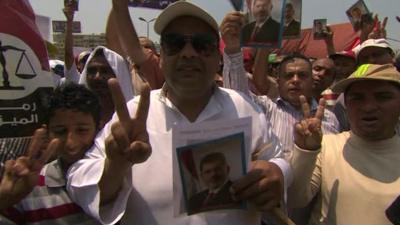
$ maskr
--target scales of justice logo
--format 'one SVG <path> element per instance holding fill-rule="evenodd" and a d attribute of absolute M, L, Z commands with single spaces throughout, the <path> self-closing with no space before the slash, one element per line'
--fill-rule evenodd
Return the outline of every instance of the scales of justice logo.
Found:
<path fill-rule="evenodd" d="M 16 69 L 14 73 L 11 73 L 14 75 L 22 79 L 31 79 L 37 76 L 31 62 L 30 61 L 25 52 L 25 50 L 14 46 L 8 45 L 3 45 L 1 39 L 0 41 L 0 63 L 3 71 L 2 72 L 2 79 L 3 77 L 2 87 L 0 84 L 0 90 L 22 90 L 26 89 L 22 86 L 13 86 L 10 82 L 9 78 L 10 74 L 7 70 L 7 59 L 5 56 L 5 52 L 10 51 L 16 51 L 19 56 L 19 58 L 17 61 Z M 21 68 L 26 68 L 24 69 Z"/>
<path fill-rule="evenodd" d="M 3 33 L 0 33 L 0 98 L 4 100 L 9 99 L 16 99 L 31 95 L 38 87 L 52 87 L 53 85 L 50 72 L 43 69 L 37 56 L 29 45 L 17 37 Z"/>

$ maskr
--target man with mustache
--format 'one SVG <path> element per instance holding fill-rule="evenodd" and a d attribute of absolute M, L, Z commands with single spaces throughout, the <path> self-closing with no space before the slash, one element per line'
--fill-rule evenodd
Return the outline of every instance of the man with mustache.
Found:
<path fill-rule="evenodd" d="M 242 41 L 245 45 L 247 44 L 266 43 L 264 42 L 271 43 L 277 43 L 279 35 L 280 24 L 271 17 L 271 11 L 273 7 L 272 0 L 253 0 L 251 7 L 251 12 L 256 20 L 244 26 L 242 32 Z"/>
<path fill-rule="evenodd" d="M 339 82 L 333 87 L 333 91 L 344 94 L 344 98 L 351 131 L 332 135 L 322 135 L 320 126 L 325 103 L 321 101 L 315 116 L 311 116 L 308 105 L 303 97 L 301 101 L 304 117 L 296 126 L 294 136 L 296 145 L 291 162 L 292 167 L 295 172 L 294 181 L 288 192 L 288 204 L 292 207 L 301 207 L 308 203 L 315 195 L 318 199 L 317 203 L 313 209 L 310 224 L 330 224 L 334 225 L 355 224 L 371 225 L 376 224 L 391 224 L 385 215 L 385 211 L 399 195 L 400 185 L 398 163 L 400 159 L 400 137 L 395 129 L 396 123 L 400 115 L 400 74 L 392 64 L 379 65 L 375 64 L 363 64 L 351 76 Z"/>
<path fill-rule="evenodd" d="M 230 191 L 230 187 L 232 186 L 232 182 L 229 178 L 230 167 L 227 162 L 225 156 L 222 152 L 212 152 L 203 157 L 200 162 L 200 176 L 203 182 L 208 188 L 195 194 L 189 199 L 189 207 L 188 211 L 193 213 L 198 212 L 204 210 L 217 209 L 223 207 L 240 207 L 240 203 L 235 201 L 231 192 Z"/>
<path fill-rule="evenodd" d="M 299 100 L 299 95 L 304 95 L 312 106 L 312 112 L 315 112 L 317 108 L 317 103 L 313 96 L 312 64 L 307 57 L 300 55 L 290 55 L 284 58 L 280 65 L 277 79 L 279 96 L 275 101 L 267 96 L 260 96 L 252 95 L 249 91 L 248 83 L 243 64 L 243 58 L 240 46 L 240 29 L 244 16 L 237 12 L 233 12 L 226 15 L 220 27 L 222 36 L 225 43 L 224 56 L 224 81 L 225 87 L 241 91 L 251 96 L 253 100 L 262 108 L 268 121 L 270 121 L 274 132 L 280 139 L 283 145 L 285 157 L 289 157 L 294 146 L 292 134 L 294 123 L 303 117 Z M 337 133 L 339 129 L 339 124 L 334 114 L 327 110 L 323 119 L 323 131 L 327 133 Z M 267 66 L 264 60 L 258 60 L 254 66 L 254 79 L 258 79 L 258 76 L 264 77 L 267 72 Z M 258 59 L 265 59 L 268 54 L 267 50 L 259 53 Z"/>
<path fill-rule="evenodd" d="M 214 78 L 220 66 L 219 41 L 219 30 L 217 21 L 204 10 L 189 1 L 178 1 L 169 5 L 158 17 L 154 25 L 155 30 L 161 37 L 161 66 L 165 79 L 163 89 L 149 91 L 149 87 L 143 89 L 141 95 L 126 104 L 116 82 L 113 78 L 108 82 L 113 95 L 116 112 L 112 119 L 105 127 L 84 159 L 73 165 L 69 172 L 68 190 L 72 197 L 84 210 L 104 224 L 112 224 L 118 221 L 122 224 L 134 225 L 138 224 L 157 225 L 161 224 L 188 225 L 213 224 L 260 225 L 262 212 L 266 212 L 280 205 L 283 196 L 284 186 L 290 180 L 290 168 L 282 157 L 281 145 L 257 106 L 239 92 L 217 87 Z M 237 120 L 244 117 L 251 117 L 251 135 L 247 140 L 249 144 L 245 153 L 249 162 L 248 173 L 232 183 L 232 193 L 238 201 L 247 201 L 255 207 L 244 210 L 231 210 L 220 213 L 203 213 L 189 216 L 180 214 L 180 209 L 175 200 L 174 194 L 182 195 L 177 184 L 179 176 L 174 168 L 179 165 L 174 163 L 176 155 L 172 139 L 174 130 L 183 125 L 198 126 L 209 123 Z M 266 149 L 258 153 L 258 159 L 250 162 L 252 154 L 259 149 Z M 114 0 L 127 4 L 128 0 Z"/>

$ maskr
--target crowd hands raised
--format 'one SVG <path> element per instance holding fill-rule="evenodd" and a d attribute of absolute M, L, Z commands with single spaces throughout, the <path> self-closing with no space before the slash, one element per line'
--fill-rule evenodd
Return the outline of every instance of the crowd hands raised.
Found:
<path fill-rule="evenodd" d="M 50 106 L 47 124 L 35 132 L 26 155 L 6 162 L 5 169 L 0 185 L 0 222 L 30 224 L 34 222 L 56 224 L 287 224 L 294 224 L 282 212 L 287 211 L 289 217 L 298 224 L 391 224 L 385 212 L 400 193 L 399 171 L 397 163 L 400 159 L 400 74 L 394 66 L 394 51 L 385 39 L 387 18 L 381 21 L 377 17 L 361 25 L 360 45 L 347 52 L 336 51 L 333 42 L 334 31 L 329 28 L 324 40 L 329 57 L 312 60 L 298 53 L 285 56 L 278 62 L 268 62 L 267 57 L 275 50 L 242 48 L 240 42 L 240 31 L 244 24 L 244 16 L 239 12 L 228 13 L 219 26 L 206 12 L 189 2 L 175 3 L 164 9 L 155 23 L 155 30 L 161 37 L 161 53 L 157 53 L 151 40 L 138 36 L 129 15 L 128 0 L 114 0 L 107 25 L 107 47 L 100 46 L 74 60 L 71 24 L 75 13 L 67 6 L 64 10 L 67 20 L 65 58 L 65 79 L 54 92 Z M 249 209 L 197 214 L 190 216 L 174 216 L 173 191 L 172 128 L 177 125 L 238 118 L 252 116 L 251 161 L 247 174 L 232 183 L 231 192 L 234 199 L 249 202 Z M 57 206 L 67 206 L 73 209 L 56 212 Z M 219 38 L 223 40 L 225 47 L 220 53 Z M 245 50 L 251 56 L 247 61 L 242 57 Z M 45 198 L 61 199 L 55 204 Z M 36 204 L 46 211 L 40 215 Z M 259 151 L 267 146 L 267 151 Z"/>

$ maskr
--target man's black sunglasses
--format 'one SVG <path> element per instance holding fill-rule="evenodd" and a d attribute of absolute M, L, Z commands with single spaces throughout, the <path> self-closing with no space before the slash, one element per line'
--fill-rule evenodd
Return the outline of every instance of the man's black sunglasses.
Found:
<path fill-rule="evenodd" d="M 215 52 L 218 48 L 218 41 L 217 37 L 211 34 L 202 34 L 186 35 L 175 33 L 169 33 L 161 35 L 161 44 L 164 51 L 167 55 L 174 55 L 179 53 L 185 46 L 187 42 L 190 42 L 192 46 L 196 51 L 198 53 L 204 56 L 208 56 Z"/>

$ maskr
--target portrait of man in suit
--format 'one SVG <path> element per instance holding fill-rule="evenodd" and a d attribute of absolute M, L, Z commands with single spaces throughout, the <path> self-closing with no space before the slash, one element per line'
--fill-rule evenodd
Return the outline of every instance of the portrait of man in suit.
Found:
<path fill-rule="evenodd" d="M 271 11 L 273 8 L 272 0 L 253 0 L 251 4 L 251 8 L 250 9 L 251 13 L 255 20 L 245 25 L 242 30 L 242 43 L 245 45 L 250 45 L 266 43 L 274 44 L 278 42 L 279 39 L 280 23 L 273 19 L 271 15 Z"/>
<path fill-rule="evenodd" d="M 349 8 L 346 12 L 347 15 L 349 19 L 353 26 L 354 31 L 356 31 L 360 30 L 362 26 L 363 18 L 367 17 L 369 13 L 369 11 L 364 1 L 363 0 L 359 0 Z"/>
<path fill-rule="evenodd" d="M 295 19 L 295 11 L 294 7 L 292 3 L 286 3 L 285 8 L 285 21 L 283 35 L 284 38 L 289 37 L 297 37 L 300 35 L 300 31 L 301 27 L 300 22 Z"/>
<path fill-rule="evenodd" d="M 188 211 L 189 214 L 204 211 L 216 209 L 229 208 L 240 208 L 240 202 L 236 202 L 233 198 L 230 189 L 232 182 L 229 178 L 230 168 L 228 164 L 224 154 L 221 152 L 213 152 L 206 155 L 201 159 L 200 164 L 200 177 L 203 182 L 206 185 L 206 189 L 196 193 L 189 198 Z"/>

